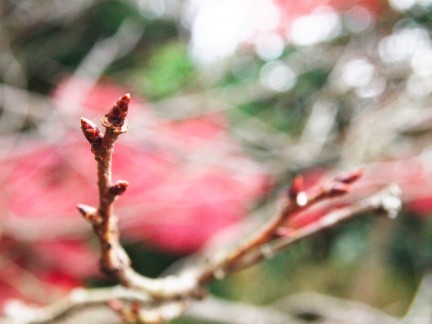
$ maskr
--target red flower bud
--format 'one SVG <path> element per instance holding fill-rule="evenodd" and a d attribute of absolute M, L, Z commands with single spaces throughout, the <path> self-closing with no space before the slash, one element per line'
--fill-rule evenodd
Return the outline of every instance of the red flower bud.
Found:
<path fill-rule="evenodd" d="M 105 117 L 110 124 L 115 127 L 122 127 L 125 121 L 128 111 L 129 104 L 130 100 L 130 95 L 131 94 L 127 93 L 117 100 L 113 107 L 111 109 L 109 113 L 105 115 Z"/>
<path fill-rule="evenodd" d="M 116 196 L 119 195 L 123 194 L 126 190 L 128 186 L 128 182 L 124 180 L 119 180 L 109 188 L 110 193 Z"/>
<path fill-rule="evenodd" d="M 81 118 L 81 128 L 85 137 L 89 142 L 92 146 L 92 148 L 96 149 L 100 147 L 101 143 L 102 143 L 103 135 L 99 128 L 91 121 L 85 118 Z"/>

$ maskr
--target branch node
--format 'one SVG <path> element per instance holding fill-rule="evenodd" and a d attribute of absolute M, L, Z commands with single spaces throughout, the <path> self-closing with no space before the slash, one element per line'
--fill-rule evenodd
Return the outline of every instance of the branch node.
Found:
<path fill-rule="evenodd" d="M 111 130 L 115 133 L 118 134 L 122 134 L 127 132 L 128 130 L 128 123 L 126 119 L 123 124 L 123 125 L 119 127 L 115 126 L 108 120 L 107 115 L 106 115 L 102 118 L 101 122 L 104 127 Z"/>

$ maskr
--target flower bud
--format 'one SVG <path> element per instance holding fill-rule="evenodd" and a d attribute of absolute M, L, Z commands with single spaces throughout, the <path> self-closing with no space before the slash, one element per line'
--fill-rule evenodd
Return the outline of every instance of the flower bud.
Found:
<path fill-rule="evenodd" d="M 113 107 L 111 109 L 108 114 L 104 115 L 109 124 L 113 126 L 114 127 L 122 127 L 124 124 L 128 111 L 129 104 L 130 100 L 130 95 L 131 94 L 127 93 L 117 100 Z"/>
<path fill-rule="evenodd" d="M 91 121 L 85 118 L 81 118 L 81 128 L 86 139 L 87 139 L 94 149 L 98 149 L 102 143 L 103 135 L 99 128 Z"/>
<path fill-rule="evenodd" d="M 109 188 L 109 192 L 115 196 L 123 194 L 126 190 L 128 186 L 128 182 L 124 180 L 120 180 L 115 183 Z"/>
<path fill-rule="evenodd" d="M 77 204 L 77 206 L 76 206 L 78 210 L 84 218 L 87 221 L 92 224 L 100 224 L 102 221 L 101 217 L 100 217 L 96 208 L 83 204 Z"/>

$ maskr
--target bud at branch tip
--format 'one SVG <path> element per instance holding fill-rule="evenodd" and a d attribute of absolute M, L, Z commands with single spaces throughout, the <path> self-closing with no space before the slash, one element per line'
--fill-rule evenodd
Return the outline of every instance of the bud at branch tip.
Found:
<path fill-rule="evenodd" d="M 130 99 L 131 97 L 129 93 L 127 93 L 118 99 L 114 105 L 105 117 L 108 123 L 114 127 L 121 127 L 124 125 L 128 111 Z"/>

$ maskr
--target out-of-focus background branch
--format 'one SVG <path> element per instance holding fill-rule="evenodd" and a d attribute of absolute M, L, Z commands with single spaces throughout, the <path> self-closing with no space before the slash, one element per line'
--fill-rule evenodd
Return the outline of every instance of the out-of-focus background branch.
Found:
<path fill-rule="evenodd" d="M 304 173 L 307 187 L 339 170 L 360 166 L 366 168 L 365 178 L 339 207 L 375 192 L 393 181 L 403 189 L 404 213 L 395 223 L 366 217 L 324 233 L 295 246 L 264 263 L 213 284 L 210 289 L 215 296 L 237 303 L 231 305 L 232 315 L 249 308 L 243 304 L 266 305 L 255 310 L 265 319 L 344 320 L 325 313 L 341 307 L 367 313 L 367 303 L 372 317 L 393 320 L 405 314 L 412 321 L 419 314 L 426 323 L 432 314 L 422 306 L 430 295 L 429 274 L 432 257 L 432 167 L 432 112 L 430 108 L 432 87 L 431 0 L 336 0 L 324 1 L 256 0 L 252 1 L 202 0 L 25 1 L 3 1 L 0 5 L 0 183 L 0 305 L 3 312 L 11 298 L 46 304 L 79 285 L 95 287 L 111 284 L 97 272 L 97 250 L 94 236 L 74 209 L 76 202 L 94 204 L 97 197 L 94 163 L 79 129 L 79 118 L 84 115 L 97 121 L 121 94 L 133 92 L 129 133 L 116 148 L 113 174 L 130 182 L 130 189 L 118 204 L 121 236 L 137 270 L 152 277 L 171 267 L 182 267 L 186 256 L 206 253 L 236 240 L 274 213 L 286 184 L 298 173 Z M 220 309 L 222 301 L 212 300 L 193 306 L 188 316 L 176 322 L 192 323 L 204 313 L 212 323 L 211 309 Z M 292 219 L 293 227 L 301 227 L 315 221 L 332 207 L 325 205 Z M 300 307 L 311 295 L 316 303 L 305 310 Z M 339 307 L 338 301 L 322 294 L 354 301 Z"/>

